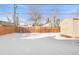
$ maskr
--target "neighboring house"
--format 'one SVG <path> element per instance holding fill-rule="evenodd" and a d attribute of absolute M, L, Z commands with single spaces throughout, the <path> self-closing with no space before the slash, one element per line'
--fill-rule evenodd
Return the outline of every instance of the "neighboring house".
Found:
<path fill-rule="evenodd" d="M 70 19 L 65 19 L 61 22 L 60 26 L 61 30 L 59 31 L 61 31 L 61 35 L 68 37 L 70 37 L 79 38 L 79 18 L 68 18 Z"/>
<path fill-rule="evenodd" d="M 13 26 L 15 24 L 4 21 L 0 21 L 0 25 L 5 26 L 11 26 L 9 25 Z"/>
<path fill-rule="evenodd" d="M 52 23 L 50 19 L 46 20 L 48 21 L 41 27 L 52 27 Z"/>
<path fill-rule="evenodd" d="M 57 28 L 61 27 L 59 26 L 60 22 L 60 19 L 53 20 L 49 18 L 48 18 L 47 22 L 42 26 L 44 27 L 48 27 Z"/>

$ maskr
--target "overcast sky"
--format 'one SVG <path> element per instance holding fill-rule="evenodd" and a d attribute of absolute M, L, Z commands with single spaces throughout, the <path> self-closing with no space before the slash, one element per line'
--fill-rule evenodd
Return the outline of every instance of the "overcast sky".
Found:
<path fill-rule="evenodd" d="M 44 17 L 44 19 L 42 18 L 42 19 L 44 22 L 45 19 L 45 16 L 49 16 L 50 14 L 50 12 L 51 10 L 56 8 L 57 10 L 58 8 L 59 13 L 59 17 L 62 21 L 64 18 L 70 17 L 72 12 L 76 12 L 74 11 L 79 10 L 79 5 L 64 5 L 60 4 L 62 5 L 58 5 L 54 4 L 56 5 L 50 4 L 51 5 L 41 4 L 43 5 L 38 5 L 39 9 L 40 9 L 41 13 L 42 16 L 43 17 Z M 25 22 L 29 22 L 28 10 L 30 9 L 28 9 L 30 5 L 24 4 L 17 4 L 17 11 L 16 9 L 17 13 L 25 13 L 23 14 L 16 14 L 19 16 L 20 20 L 20 21 Z M 13 13 L 12 15 L 13 9 L 13 4 L 0 4 L 0 18 L 1 20 L 4 20 L 2 19 L 1 18 L 7 17 L 7 16 L 11 18 L 12 18 Z M 8 12 L 8 14 L 3 14 L 7 12 Z M 5 18 L 5 19 L 6 19 L 7 18 Z"/>

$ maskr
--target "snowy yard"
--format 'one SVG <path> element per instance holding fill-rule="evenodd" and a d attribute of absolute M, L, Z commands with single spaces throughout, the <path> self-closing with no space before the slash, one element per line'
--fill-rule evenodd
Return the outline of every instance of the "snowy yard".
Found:
<path fill-rule="evenodd" d="M 0 54 L 79 54 L 79 47 L 78 40 L 57 40 L 55 36 L 56 35 L 60 35 L 57 33 L 53 33 L 55 34 L 49 33 L 50 34 L 46 33 L 41 33 L 43 34 L 39 33 L 12 33 L 14 34 L 9 34 L 1 36 L 0 37 Z"/>

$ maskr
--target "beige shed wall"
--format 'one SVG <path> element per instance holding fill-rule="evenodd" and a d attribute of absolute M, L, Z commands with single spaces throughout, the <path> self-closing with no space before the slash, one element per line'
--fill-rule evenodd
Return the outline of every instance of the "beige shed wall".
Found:
<path fill-rule="evenodd" d="M 79 20 L 74 20 L 73 25 L 73 37 L 79 37 Z"/>
<path fill-rule="evenodd" d="M 59 26 L 61 26 L 61 30 L 60 30 L 62 35 L 73 36 L 73 21 L 70 19 L 64 19 L 66 20 L 62 21 L 61 25 Z"/>
<path fill-rule="evenodd" d="M 61 22 L 60 27 L 61 25 L 61 29 L 60 30 L 62 35 L 65 35 L 73 37 L 79 37 L 79 20 L 69 19 L 65 19 L 65 20 Z"/>

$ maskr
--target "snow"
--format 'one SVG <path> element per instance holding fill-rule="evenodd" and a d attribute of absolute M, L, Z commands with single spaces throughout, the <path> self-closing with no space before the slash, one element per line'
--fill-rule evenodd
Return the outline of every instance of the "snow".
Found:
<path fill-rule="evenodd" d="M 19 39 L 36 39 L 48 37 L 53 37 L 54 39 L 61 40 L 79 40 L 79 39 L 75 38 L 69 38 L 61 36 L 60 33 L 23 33 L 21 38 Z M 11 35 L 10 34 L 2 36 L 3 38 L 5 36 L 6 37 Z M 21 33 L 20 32 L 20 34 L 21 34 Z M 16 34 L 16 36 L 17 36 L 17 35 Z"/>
<path fill-rule="evenodd" d="M 79 39 L 73 38 L 69 38 L 61 36 L 61 34 L 59 32 L 54 38 L 58 40 L 79 40 Z"/>
<path fill-rule="evenodd" d="M 52 37 L 56 36 L 57 33 L 32 33 L 27 37 L 25 33 L 24 36 L 26 36 L 21 39 L 35 39 L 47 37 L 53 36 Z"/>
<path fill-rule="evenodd" d="M 79 46 L 78 42 L 79 42 L 78 40 L 57 40 L 52 36 L 54 34 L 51 33 L 41 33 L 43 34 L 39 33 L 12 33 L 14 34 L 9 34 L 0 36 L 0 54 L 11 54 L 9 55 L 14 54 L 20 54 L 20 55 L 24 54 L 22 55 L 27 54 L 34 55 L 38 54 L 41 55 L 39 54 L 44 55 L 42 54 L 46 55 L 50 54 L 51 55 L 59 55 L 59 54 L 63 55 L 61 54 L 66 55 L 78 55 L 79 53 Z M 26 37 L 29 37 L 30 35 L 30 37 L 34 35 L 34 36 L 38 35 L 37 36 L 43 35 L 44 37 L 32 39 L 26 39 Z M 54 35 L 57 35 L 58 33 L 55 34 L 55 32 Z M 44 35 L 46 34 L 46 37 Z M 47 35 L 49 34 L 50 36 Z"/>
<path fill-rule="evenodd" d="M 47 37 L 52 37 L 58 40 L 79 40 L 75 38 L 69 38 L 61 36 L 60 33 L 32 33 L 28 36 L 27 37 L 25 33 L 24 36 L 26 36 L 21 39 L 35 39 Z"/>

